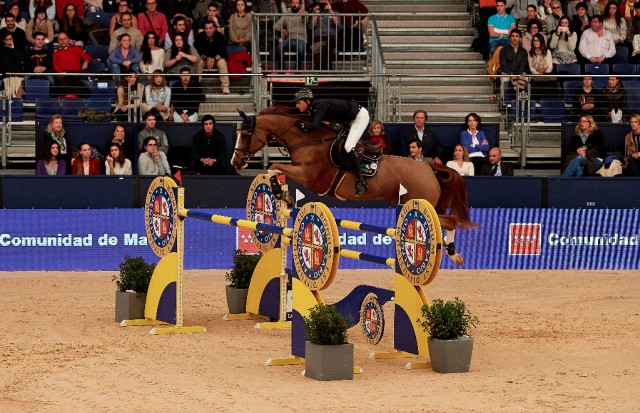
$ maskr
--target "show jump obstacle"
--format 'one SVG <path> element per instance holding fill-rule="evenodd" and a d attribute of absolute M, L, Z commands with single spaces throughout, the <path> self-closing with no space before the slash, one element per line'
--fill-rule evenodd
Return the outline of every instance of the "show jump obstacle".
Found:
<path fill-rule="evenodd" d="M 353 321 L 351 326 L 359 323 L 368 342 L 378 344 L 384 332 L 383 304 L 394 298 L 394 352 L 374 353 L 374 358 L 428 357 L 427 336 L 417 321 L 423 305 L 428 303 L 421 286 L 430 283 L 436 276 L 442 256 L 442 233 L 435 209 L 426 200 L 412 200 L 397 208 L 396 228 L 387 228 L 354 221 L 335 219 L 328 207 L 321 203 L 308 203 L 298 209 L 287 210 L 272 194 L 268 175 L 258 175 L 251 185 L 247 200 L 247 220 L 184 209 L 184 190 L 170 177 L 158 177 L 152 183 L 147 193 L 145 219 L 149 244 L 161 259 L 152 277 L 145 307 L 145 320 L 125 320 L 121 325 L 154 325 L 166 323 L 173 326 L 153 328 L 151 334 L 204 332 L 204 326 L 184 327 L 182 314 L 183 300 L 184 219 L 191 218 L 250 229 L 253 242 L 263 255 L 254 273 L 249 290 L 245 317 L 264 316 L 276 321 L 276 328 L 288 324 L 287 285 L 292 285 L 291 316 L 292 339 L 291 356 L 269 360 L 270 365 L 303 364 L 305 339 L 303 320 L 313 306 L 324 303 L 319 291 L 329 287 L 336 276 L 340 257 L 377 263 L 395 269 L 394 291 L 363 285 L 357 287 L 334 306 L 344 315 L 350 315 Z M 338 227 L 387 235 L 395 240 L 395 258 L 377 256 L 339 247 Z M 286 250 L 291 245 L 292 265 L 288 265 Z M 294 220 L 292 228 L 284 227 L 288 216 Z"/>

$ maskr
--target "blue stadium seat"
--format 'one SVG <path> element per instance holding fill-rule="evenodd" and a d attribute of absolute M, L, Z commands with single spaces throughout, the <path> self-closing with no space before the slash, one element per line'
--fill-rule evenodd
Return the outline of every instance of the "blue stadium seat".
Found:
<path fill-rule="evenodd" d="M 63 117 L 65 122 L 75 122 L 82 121 L 78 115 L 80 111 L 87 108 L 87 104 L 86 99 L 80 98 L 68 98 L 60 100 L 61 109 L 61 113 Z"/>
<path fill-rule="evenodd" d="M 629 113 L 640 113 L 640 88 L 634 87 L 628 88 L 625 86 L 627 93 L 627 106 L 626 108 Z M 640 86 L 636 82 L 635 86 Z"/>
<path fill-rule="evenodd" d="M 10 119 L 6 119 L 11 122 L 22 122 L 24 119 L 24 103 L 23 99 L 12 99 L 10 106 Z M 9 104 L 8 100 L 3 100 L 0 104 L 0 120 L 3 115 L 4 110 L 9 108 Z M 9 117 L 9 111 L 6 111 L 5 116 Z"/>
<path fill-rule="evenodd" d="M 515 121 L 516 115 L 516 103 L 515 99 L 511 101 L 510 100 L 509 105 L 508 112 L 510 120 Z M 536 104 L 535 100 L 530 100 L 530 106 L 529 110 L 530 114 L 530 122 L 537 122 L 536 117 Z M 526 112 L 523 111 L 524 113 L 520 115 L 526 115 Z"/>
<path fill-rule="evenodd" d="M 563 99 L 555 98 L 549 98 L 547 99 L 541 99 L 540 103 L 541 107 L 541 114 L 542 122 L 549 123 L 560 123 L 566 121 L 565 114 L 565 104 Z"/>
<path fill-rule="evenodd" d="M 91 97 L 87 99 L 87 107 L 105 112 L 111 113 L 113 111 L 112 102 L 109 98 L 95 97 Z"/>
<path fill-rule="evenodd" d="M 614 64 L 617 63 L 628 63 L 629 57 L 629 48 L 628 48 L 624 46 L 616 46 L 616 54 L 613 58 Z"/>
<path fill-rule="evenodd" d="M 583 85 L 583 83 L 580 79 L 580 81 L 568 81 L 564 82 L 563 89 L 563 96 L 566 104 L 570 104 L 574 103 L 572 101 L 575 91 Z"/>
<path fill-rule="evenodd" d="M 24 80 L 25 102 L 31 103 L 35 103 L 37 99 L 42 98 L 50 98 L 50 84 L 48 80 L 44 79 L 31 78 Z"/>
<path fill-rule="evenodd" d="M 108 46 L 104 45 L 95 45 L 91 44 L 85 46 L 85 52 L 91 56 L 95 62 L 101 62 L 106 63 L 109 55 Z"/>
<path fill-rule="evenodd" d="M 87 67 L 87 69 L 83 72 L 90 74 L 100 74 L 105 73 L 106 69 L 106 64 L 103 62 L 90 62 Z"/>
<path fill-rule="evenodd" d="M 558 64 L 556 69 L 556 73 L 562 75 L 560 74 L 574 75 L 579 76 L 581 73 L 581 68 L 579 64 L 575 63 L 571 64 Z"/>
<path fill-rule="evenodd" d="M 40 122 L 49 122 L 52 115 L 61 113 L 61 108 L 59 99 L 55 98 L 44 98 L 42 99 L 37 99 L 36 104 L 36 110 L 35 112 L 36 120 Z"/>
<path fill-rule="evenodd" d="M 97 97 L 108 98 L 112 101 L 115 101 L 115 92 L 116 94 L 115 84 L 113 80 L 102 79 L 96 80 L 95 79 L 90 82 L 91 87 L 91 97 Z"/>
<path fill-rule="evenodd" d="M 585 73 L 590 73 L 593 75 L 609 75 L 609 64 L 594 64 L 590 63 L 585 65 Z M 607 77 L 593 77 L 593 83 L 596 88 L 600 89 L 607 84 Z"/>
<path fill-rule="evenodd" d="M 626 63 L 617 63 L 612 66 L 613 71 L 621 75 L 635 75 L 636 73 L 636 67 L 634 64 Z"/>

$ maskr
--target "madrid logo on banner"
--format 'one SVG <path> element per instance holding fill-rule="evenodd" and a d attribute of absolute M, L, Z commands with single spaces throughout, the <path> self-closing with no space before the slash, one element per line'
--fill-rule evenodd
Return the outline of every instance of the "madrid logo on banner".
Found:
<path fill-rule="evenodd" d="M 542 236 L 540 223 L 510 223 L 509 230 L 509 255 L 541 255 L 541 240 Z"/>

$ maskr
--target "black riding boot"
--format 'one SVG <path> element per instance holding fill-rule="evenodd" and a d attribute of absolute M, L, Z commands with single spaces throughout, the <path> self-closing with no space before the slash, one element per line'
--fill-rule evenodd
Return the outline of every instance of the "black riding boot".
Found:
<path fill-rule="evenodd" d="M 353 171 L 353 172 L 356 177 L 356 183 L 355 188 L 356 192 L 356 196 L 360 196 L 364 194 L 367 189 L 367 185 L 365 180 L 362 175 L 361 168 L 361 162 L 359 154 L 354 148 L 349 153 L 349 157 Z"/>

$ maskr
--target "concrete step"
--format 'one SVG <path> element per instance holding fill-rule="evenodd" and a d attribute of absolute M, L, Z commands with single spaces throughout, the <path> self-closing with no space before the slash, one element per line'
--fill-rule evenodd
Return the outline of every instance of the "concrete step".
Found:
<path fill-rule="evenodd" d="M 489 95 L 478 95 L 460 94 L 456 95 L 448 94 L 404 94 L 400 97 L 403 104 L 410 103 L 418 103 L 422 102 L 429 103 L 450 104 L 477 105 L 490 105 L 496 109 L 498 105 L 491 101 Z"/>
<path fill-rule="evenodd" d="M 448 53 L 446 54 L 455 53 L 465 53 L 474 52 L 474 51 L 469 44 L 452 44 L 440 43 L 420 44 L 407 42 L 391 43 L 382 45 L 382 52 L 385 54 L 391 52 L 401 52 L 424 53 Z"/>
<path fill-rule="evenodd" d="M 218 113 L 234 113 L 237 118 L 238 114 L 236 109 L 242 110 L 246 113 L 251 113 L 255 112 L 255 108 L 253 102 L 247 102 L 230 101 L 226 102 L 208 102 L 200 104 L 198 113 L 202 116 L 204 114 L 213 114 L 217 117 Z"/>
<path fill-rule="evenodd" d="M 442 95 L 454 95 L 458 94 L 471 95 L 480 95 L 489 96 L 493 95 L 493 87 L 488 83 L 485 85 L 448 85 L 450 86 L 443 85 L 441 86 L 437 85 L 431 86 L 417 85 L 402 87 L 398 86 L 394 88 L 399 92 L 402 92 L 403 96 L 435 94 Z"/>
<path fill-rule="evenodd" d="M 424 68 L 444 68 L 455 67 L 459 68 L 462 67 L 472 69 L 482 69 L 486 74 L 486 65 L 483 61 L 469 60 L 465 61 L 461 60 L 449 60 L 445 59 L 441 60 L 413 59 L 415 60 L 403 59 L 385 59 L 387 69 L 397 67 L 395 66 L 410 67 L 414 68 L 419 71 Z"/>
<path fill-rule="evenodd" d="M 437 112 L 441 113 L 454 112 L 466 112 L 467 115 L 470 112 L 493 112 L 498 113 L 496 105 L 492 104 L 489 102 L 483 104 L 479 103 L 473 103 L 467 104 L 462 102 L 458 103 L 440 102 L 429 102 L 424 101 L 420 102 L 412 102 L 402 103 L 400 106 L 402 113 L 412 113 L 416 110 L 429 106 L 429 112 Z"/>
<path fill-rule="evenodd" d="M 401 74 L 405 74 L 409 75 L 418 73 L 424 75 L 430 74 L 435 75 L 449 74 L 470 75 L 479 75 L 486 74 L 486 68 L 467 68 L 463 66 L 451 67 L 429 66 L 431 67 L 415 65 L 393 65 L 391 66 L 387 65 L 387 71 L 391 73 Z"/>
<path fill-rule="evenodd" d="M 426 2 L 412 2 L 411 4 L 407 4 L 404 2 L 390 2 L 378 4 L 366 2 L 369 13 L 396 13 L 400 11 L 407 13 L 426 13 L 424 12 L 438 13 L 467 12 L 467 5 L 463 2 L 440 2 L 436 3 Z"/>
<path fill-rule="evenodd" d="M 452 45 L 463 45 L 470 46 L 475 38 L 475 35 L 443 35 L 442 32 L 434 32 L 430 34 L 421 33 L 415 36 L 405 35 L 387 35 L 383 33 L 380 34 L 380 42 L 386 47 L 390 45 L 402 45 L 406 46 L 415 45 L 442 45 L 446 48 Z"/>
<path fill-rule="evenodd" d="M 475 77 L 471 76 L 451 77 L 443 77 L 436 76 L 432 77 L 421 77 L 405 78 L 401 79 L 397 78 L 391 78 L 389 81 L 390 85 L 395 86 L 401 86 L 405 88 L 410 88 L 416 86 L 463 86 L 467 87 L 492 85 L 488 82 L 488 77 Z"/>
<path fill-rule="evenodd" d="M 425 51 L 416 52 L 415 50 L 411 51 L 407 51 L 390 49 L 383 49 L 384 53 L 385 61 L 418 59 L 433 60 L 446 60 L 469 61 L 469 60 L 476 61 L 481 61 L 486 65 L 482 59 L 481 54 L 471 51 L 467 52 Z"/>
<path fill-rule="evenodd" d="M 424 27 L 433 28 L 437 27 L 444 28 L 472 28 L 470 16 L 466 13 L 461 13 L 452 15 L 432 14 L 399 14 L 395 15 L 376 15 L 375 19 L 378 29 L 410 27 L 426 28 Z"/>
<path fill-rule="evenodd" d="M 424 25 L 418 25 L 414 27 L 399 27 L 379 28 L 378 32 L 380 36 L 411 36 L 412 39 L 418 36 L 435 36 L 448 38 L 450 36 L 471 36 L 475 38 L 476 34 L 476 29 L 469 27 L 424 27 Z"/>

